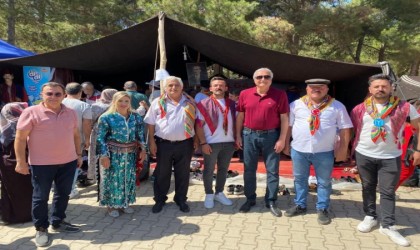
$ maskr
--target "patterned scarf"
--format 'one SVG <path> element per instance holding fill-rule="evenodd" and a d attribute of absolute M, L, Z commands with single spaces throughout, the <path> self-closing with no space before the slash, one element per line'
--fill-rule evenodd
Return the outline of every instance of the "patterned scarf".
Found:
<path fill-rule="evenodd" d="M 388 103 L 382 110 L 381 112 L 378 112 L 378 110 L 372 97 L 373 96 L 371 96 L 364 101 L 364 106 L 365 104 L 366 111 L 371 117 L 374 120 L 373 125 L 371 132 L 371 138 L 374 143 L 381 137 L 384 142 L 386 139 L 386 135 L 387 133 L 384 126 L 385 124 L 384 120 L 387 116 L 391 114 L 392 112 L 397 106 L 399 102 L 399 98 L 395 96 L 391 96 Z"/>
<path fill-rule="evenodd" d="M 14 102 L 6 104 L 1 110 L 0 117 L 0 142 L 6 147 L 15 140 L 16 133 L 16 127 L 18 119 L 23 111 L 29 105 L 25 102 Z"/>
<path fill-rule="evenodd" d="M 194 104 L 187 98 L 186 99 L 186 104 L 184 108 L 185 114 L 185 119 L 184 124 L 185 136 L 187 140 L 193 136 L 193 132 L 195 119 L 195 110 L 196 108 Z M 158 102 L 161 114 L 161 118 L 164 118 L 166 115 L 167 106 L 166 103 L 166 95 L 162 94 Z"/>
<path fill-rule="evenodd" d="M 334 98 L 332 98 L 328 95 L 325 97 L 319 105 L 315 105 L 311 102 L 309 97 L 306 95 L 301 98 L 301 99 L 307 106 L 311 112 L 311 114 L 308 120 L 309 123 L 309 127 L 311 135 L 313 136 L 319 128 L 320 126 L 320 116 L 321 112 L 331 104 L 334 100 Z"/>
<path fill-rule="evenodd" d="M 230 99 L 226 98 L 225 99 L 225 109 L 224 111 L 221 105 L 213 95 L 209 96 L 221 112 L 223 115 L 223 128 L 226 136 L 228 132 L 228 118 L 230 103 L 229 104 Z"/>

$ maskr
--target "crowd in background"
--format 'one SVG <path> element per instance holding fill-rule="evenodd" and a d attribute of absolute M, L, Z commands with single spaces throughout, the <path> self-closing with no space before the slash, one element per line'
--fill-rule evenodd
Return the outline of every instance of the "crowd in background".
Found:
<path fill-rule="evenodd" d="M 408 116 L 414 128 L 418 130 L 419 115 L 414 106 L 392 95 L 392 81 L 386 75 L 374 75 L 369 80 L 369 96 L 349 114 L 343 104 L 328 95 L 330 81 L 326 79 L 308 79 L 303 97 L 296 86 L 289 86 L 286 91 L 272 87 L 273 71 L 260 67 L 253 75 L 255 86 L 241 91 L 229 88 L 225 77 L 217 75 L 193 88 L 188 89 L 180 78 L 167 74 L 162 82 L 153 80 L 147 83 L 148 89 L 141 91 L 133 80 L 120 85 L 124 92 L 111 88 L 98 89 L 90 82 L 61 84 L 52 82 L 44 84 L 41 89 L 42 103 L 28 107 L 28 98 L 22 86 L 13 83 L 13 73 L 5 72 L 0 90 L 1 106 L 1 141 L 3 161 L 1 165 L 2 197 L 1 205 L 3 220 L 8 223 L 24 222 L 32 219 L 36 229 L 35 241 L 38 247 L 51 244 L 48 232 L 50 224 L 53 231 L 72 233 L 80 231 L 79 227 L 66 221 L 65 212 L 69 199 L 78 197 L 77 182 L 85 186 L 97 184 L 99 205 L 106 207 L 108 216 L 116 218 L 123 213 L 135 213 L 131 205 L 136 202 L 136 184 L 140 172 L 147 157 L 154 157 L 157 163 L 153 175 L 154 200 L 153 213 L 160 213 L 166 204 L 172 173 L 175 178 L 175 192 L 174 201 L 182 212 L 188 213 L 190 209 L 187 200 L 191 159 L 195 151 L 203 156 L 204 166 L 203 176 L 205 197 L 204 207 L 212 209 L 215 201 L 227 206 L 234 204 L 224 194 L 226 178 L 232 156 L 237 150 L 244 163 L 244 193 L 247 201 L 240 207 L 239 212 L 248 213 L 256 203 L 256 176 L 258 160 L 262 156 L 266 169 L 267 185 L 264 199 L 266 207 L 274 217 L 279 217 L 283 214 L 276 204 L 279 187 L 279 165 L 281 152 L 291 156 L 296 190 L 295 204 L 284 213 L 288 217 L 304 214 L 307 210 L 308 181 L 310 165 L 314 165 L 318 186 L 318 199 L 316 206 L 319 225 L 330 224 L 329 206 L 331 191 L 331 174 L 335 161 L 346 161 L 354 154 L 362 180 L 365 218 L 356 228 L 362 232 L 369 232 L 380 222 L 380 231 L 397 244 L 407 246 L 411 244 L 395 229 L 395 190 L 400 186 L 402 129 Z M 378 218 L 376 211 L 376 186 L 379 186 L 382 218 Z M 54 189 L 51 218 L 47 215 L 50 189 Z M 415 166 L 420 160 L 417 144 L 412 151 Z M 353 146 L 349 147 L 352 127 L 355 132 Z M 213 190 L 213 175 L 217 184 Z M 26 192 L 16 192 L 17 188 Z"/>

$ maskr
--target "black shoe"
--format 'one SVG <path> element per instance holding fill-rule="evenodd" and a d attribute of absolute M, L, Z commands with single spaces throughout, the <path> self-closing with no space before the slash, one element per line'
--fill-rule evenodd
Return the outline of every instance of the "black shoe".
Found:
<path fill-rule="evenodd" d="M 268 202 L 270 203 L 266 203 L 266 207 L 270 209 L 271 214 L 276 217 L 281 217 L 282 213 L 280 209 L 276 206 L 275 202 L 271 201 Z"/>
<path fill-rule="evenodd" d="M 229 195 L 233 195 L 234 194 L 235 186 L 236 185 L 233 184 L 229 185 L 226 189 L 226 193 Z"/>
<path fill-rule="evenodd" d="M 190 211 L 190 209 L 187 203 L 185 202 L 178 202 L 180 203 L 176 203 L 179 207 L 180 211 L 184 212 L 185 213 L 191 212 Z"/>
<path fill-rule="evenodd" d="M 297 205 L 295 206 L 294 206 L 286 210 L 284 214 L 287 217 L 291 217 L 299 215 L 306 214 L 307 209 L 305 208 L 300 207 L 302 206 Z"/>
<path fill-rule="evenodd" d="M 234 194 L 236 195 L 240 195 L 244 194 L 244 186 L 242 185 L 236 185 L 234 189 Z"/>
<path fill-rule="evenodd" d="M 317 215 L 318 213 L 318 218 L 317 220 L 319 224 L 326 225 L 330 223 L 331 221 L 331 220 L 328 213 L 327 209 L 321 209 L 323 210 L 318 210 Z"/>
<path fill-rule="evenodd" d="M 247 200 L 240 208 L 240 212 L 241 212 L 245 213 L 250 211 L 251 207 L 256 205 L 256 202 L 255 201 L 251 201 Z"/>
<path fill-rule="evenodd" d="M 165 202 L 156 202 L 156 203 L 152 208 L 152 213 L 158 213 L 162 211 L 163 207 L 165 204 Z"/>
<path fill-rule="evenodd" d="M 72 233 L 76 233 L 80 231 L 80 227 L 76 226 L 64 221 L 61 221 L 61 223 L 56 225 L 52 225 L 52 230 L 55 232 L 63 232 Z"/>

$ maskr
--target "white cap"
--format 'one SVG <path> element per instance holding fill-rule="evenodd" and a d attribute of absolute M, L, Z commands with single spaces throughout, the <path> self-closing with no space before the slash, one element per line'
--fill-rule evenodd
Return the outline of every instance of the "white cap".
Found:
<path fill-rule="evenodd" d="M 168 77 L 169 76 L 170 76 L 168 72 L 164 69 L 160 69 L 156 70 L 156 72 L 155 81 L 161 81 Z"/>

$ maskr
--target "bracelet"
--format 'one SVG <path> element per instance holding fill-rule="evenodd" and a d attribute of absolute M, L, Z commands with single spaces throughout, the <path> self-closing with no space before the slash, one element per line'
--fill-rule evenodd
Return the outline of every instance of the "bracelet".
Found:
<path fill-rule="evenodd" d="M 207 142 L 203 142 L 205 143 L 200 143 L 201 146 L 208 144 Z"/>
<path fill-rule="evenodd" d="M 415 152 L 420 152 L 420 150 L 413 148 L 412 150 Z"/>

